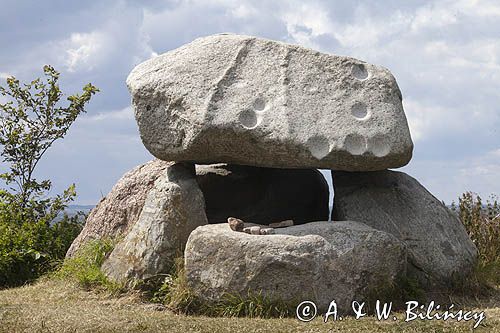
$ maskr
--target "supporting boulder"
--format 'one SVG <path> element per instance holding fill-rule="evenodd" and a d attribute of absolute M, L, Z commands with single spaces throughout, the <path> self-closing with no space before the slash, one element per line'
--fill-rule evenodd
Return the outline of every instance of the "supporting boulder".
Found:
<path fill-rule="evenodd" d="M 102 269 L 105 274 L 114 280 L 125 282 L 132 280 L 143 280 L 169 271 L 176 257 L 181 257 L 187 240 L 192 230 L 207 223 L 205 212 L 203 195 L 197 184 L 194 172 L 194 165 L 187 165 L 178 163 L 168 167 L 165 172 L 155 183 L 154 187 L 148 194 L 143 208 L 138 220 L 123 240 L 119 242 L 104 263 Z"/>
<path fill-rule="evenodd" d="M 159 160 L 154 160 L 136 167 L 122 176 L 107 196 L 101 199 L 97 206 L 93 208 L 86 220 L 83 230 L 73 242 L 66 255 L 68 257 L 73 256 L 83 244 L 90 240 L 96 239 L 120 237 L 128 232 L 138 219 L 140 215 L 149 192 L 153 187 L 156 181 L 172 163 Z"/>
<path fill-rule="evenodd" d="M 232 231 L 227 224 L 218 224 L 199 227 L 191 233 L 185 251 L 185 266 L 188 283 L 197 296 L 208 302 L 222 299 L 227 294 L 238 294 L 243 297 L 260 293 L 273 299 L 297 304 L 304 300 L 314 301 L 321 310 L 326 309 L 332 300 L 336 301 L 341 312 L 349 312 L 352 300 L 364 300 L 382 287 L 393 284 L 399 276 L 405 274 L 406 262 L 406 248 L 396 237 L 369 227 L 361 223 L 350 221 L 343 222 L 316 222 L 274 230 L 276 235 L 255 235 Z"/>
<path fill-rule="evenodd" d="M 333 171 L 332 175 L 335 192 L 332 220 L 339 220 L 351 219 L 365 223 L 371 227 L 394 235 L 407 245 L 409 258 L 408 272 L 410 276 L 416 277 L 424 287 L 431 288 L 436 285 L 448 285 L 454 280 L 463 278 L 472 270 L 477 258 L 477 250 L 457 216 L 452 212 L 413 178 L 404 173 L 386 170 L 374 172 L 345 172 Z"/>

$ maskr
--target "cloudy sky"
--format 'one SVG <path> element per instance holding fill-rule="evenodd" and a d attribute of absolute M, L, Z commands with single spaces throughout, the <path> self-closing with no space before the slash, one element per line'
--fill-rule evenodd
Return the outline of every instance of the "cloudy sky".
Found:
<path fill-rule="evenodd" d="M 491 193 L 500 194 L 500 5 L 497 1 L 397 1 L 310 1 L 300 0 L 278 1 L 251 0 L 129 1 L 122 0 L 96 1 L 32 0 L 16 1 L 0 0 L 0 78 L 3 86 L 5 77 L 13 75 L 22 80 L 28 80 L 41 75 L 43 64 L 51 64 L 62 73 L 61 85 L 64 92 L 73 93 L 90 81 L 102 90 L 89 105 L 88 112 L 78 120 L 65 139 L 57 143 L 40 166 L 39 176 L 52 178 L 57 192 L 73 182 L 77 183 L 78 204 L 93 204 L 106 194 L 123 173 L 135 166 L 152 158 L 141 143 L 130 105 L 130 98 L 124 80 L 133 67 L 146 59 L 178 47 L 198 37 L 223 32 L 229 32 L 253 35 L 299 44 L 325 52 L 351 56 L 389 68 L 396 77 L 403 94 L 405 109 L 415 145 L 413 161 L 402 170 L 415 177 L 440 199 L 449 202 L 468 189 L 487 196 Z"/>

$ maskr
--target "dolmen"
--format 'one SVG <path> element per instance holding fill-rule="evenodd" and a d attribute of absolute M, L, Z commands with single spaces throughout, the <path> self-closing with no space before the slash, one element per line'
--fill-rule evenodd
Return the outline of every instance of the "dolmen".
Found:
<path fill-rule="evenodd" d="M 285 302 L 314 301 L 320 309 L 326 309 L 334 299 L 340 310 L 348 311 L 352 302 L 372 297 L 383 286 L 393 286 L 404 279 L 416 281 L 422 289 L 437 290 L 446 288 L 470 274 L 477 259 L 477 250 L 458 218 L 415 179 L 401 172 L 388 170 L 404 166 L 411 160 L 413 145 L 402 103 L 402 95 L 394 77 L 387 69 L 352 58 L 322 53 L 299 46 L 250 36 L 220 34 L 202 38 L 140 64 L 130 74 L 127 81 L 142 142 L 155 159 L 128 172 L 91 212 L 82 231 L 66 254 L 71 258 L 88 240 L 109 237 L 116 239 L 116 245 L 101 268 L 110 279 L 126 283 L 148 280 L 170 272 L 176 258 L 183 257 L 188 285 L 199 298 L 208 302 L 220 300 L 226 295 L 250 296 L 254 293 Z M 331 169 L 334 188 L 334 207 L 330 214 L 328 184 L 317 169 Z"/>

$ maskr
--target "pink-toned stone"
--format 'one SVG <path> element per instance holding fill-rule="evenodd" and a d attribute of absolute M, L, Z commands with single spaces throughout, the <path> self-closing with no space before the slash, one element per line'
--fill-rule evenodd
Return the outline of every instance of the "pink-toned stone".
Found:
<path fill-rule="evenodd" d="M 102 199 L 94 209 L 90 212 L 85 225 L 82 231 L 72 244 L 68 251 L 66 256 L 70 257 L 80 248 L 82 244 L 92 239 L 99 239 L 107 237 L 113 237 L 123 235 L 137 221 L 144 205 L 148 193 L 153 187 L 154 183 L 172 162 L 167 162 L 159 160 L 154 160 L 142 165 L 141 165 L 126 173 L 117 183 L 106 197 Z"/>

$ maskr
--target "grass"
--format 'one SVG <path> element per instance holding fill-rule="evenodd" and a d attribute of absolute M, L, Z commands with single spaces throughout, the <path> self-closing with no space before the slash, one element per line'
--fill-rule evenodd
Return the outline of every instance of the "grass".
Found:
<path fill-rule="evenodd" d="M 192 314 L 209 316 L 214 317 L 237 317 L 260 318 L 280 318 L 291 317 L 295 312 L 295 306 L 278 300 L 274 300 L 260 293 L 248 293 L 246 296 L 226 294 L 220 301 L 208 303 L 200 300 L 192 292 L 188 286 L 183 264 L 183 258 L 177 258 L 171 274 L 166 275 L 162 284 L 152 291 L 152 296 L 145 296 L 152 301 L 163 304 L 171 311 L 178 314 Z M 150 295 L 146 291 L 145 295 Z"/>
<path fill-rule="evenodd" d="M 373 317 L 366 317 L 359 320 L 349 317 L 341 321 L 324 323 L 318 318 L 306 324 L 292 318 L 280 318 L 272 319 L 221 317 L 193 316 L 178 315 L 164 307 L 146 302 L 143 294 L 136 292 L 129 292 L 118 295 L 103 291 L 85 290 L 80 287 L 76 283 L 58 279 L 45 279 L 32 285 L 0 291 L 0 332 L 136 332 L 208 332 L 212 333 L 233 332 L 400 332 L 471 332 L 472 323 L 451 321 L 416 321 L 405 324 L 402 314 L 398 314 L 398 320 L 378 321 Z M 500 295 L 485 301 L 467 300 L 471 308 L 484 309 L 486 315 L 485 326 L 478 327 L 477 332 L 500 332 Z"/>
<path fill-rule="evenodd" d="M 47 276 L 50 278 L 71 281 L 78 284 L 81 287 L 88 290 L 94 288 L 103 289 L 114 293 L 118 293 L 125 289 L 123 285 L 110 281 L 103 273 L 100 268 L 108 254 L 112 251 L 114 244 L 111 240 L 107 239 L 90 241 L 83 246 L 74 257 L 65 260 L 58 269 Z"/>

